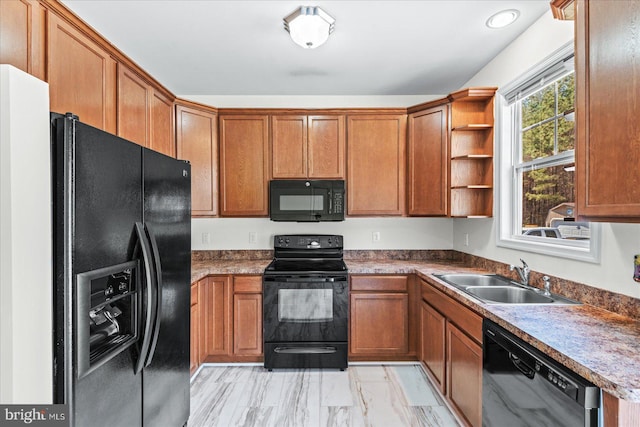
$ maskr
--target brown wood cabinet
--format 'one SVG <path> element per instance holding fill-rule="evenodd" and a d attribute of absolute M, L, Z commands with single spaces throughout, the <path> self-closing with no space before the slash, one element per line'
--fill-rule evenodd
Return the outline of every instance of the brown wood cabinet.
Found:
<path fill-rule="evenodd" d="M 444 395 L 446 394 L 446 325 L 446 318 L 427 303 L 423 301 L 421 305 L 421 346 L 420 359 L 430 373 L 432 378 L 439 388 L 440 392 Z"/>
<path fill-rule="evenodd" d="M 268 216 L 268 209 L 269 149 L 269 115 L 225 115 L 221 114 L 219 120 L 220 132 L 220 216 Z"/>
<path fill-rule="evenodd" d="M 470 338 L 450 321 L 447 325 L 447 353 L 448 357 L 447 364 L 449 368 L 447 372 L 447 395 L 454 408 L 474 427 L 482 427 L 482 347 Z"/>
<path fill-rule="evenodd" d="M 493 209 L 493 155 L 494 135 L 493 131 L 494 117 L 494 105 L 493 101 L 496 88 L 470 88 L 450 94 L 447 98 L 451 101 L 450 168 L 450 178 L 451 200 L 450 217 L 491 217 Z"/>
<path fill-rule="evenodd" d="M 449 127 L 448 122 L 449 106 L 445 104 L 429 108 L 423 111 L 413 113 L 408 116 L 408 148 L 407 152 L 408 168 L 408 202 L 407 213 L 411 216 L 448 216 L 449 194 L 448 182 L 449 168 Z"/>
<path fill-rule="evenodd" d="M 272 115 L 271 119 L 272 151 L 272 178 L 294 178 L 333 179 L 344 178 L 345 144 L 345 137 L 344 116 L 321 115 L 317 116 L 297 115 Z"/>
<path fill-rule="evenodd" d="M 117 123 L 117 135 L 143 146 L 148 147 L 149 143 L 150 119 L 149 115 L 151 95 L 152 89 L 149 84 L 133 71 L 122 64 L 118 64 L 118 81 L 117 114 L 118 118 Z"/>
<path fill-rule="evenodd" d="M 410 285 L 408 276 L 358 275 L 352 275 L 350 279 L 351 283 L 350 302 L 350 327 L 349 360 L 406 360 L 415 359 L 415 350 L 412 345 L 411 322 Z"/>
<path fill-rule="evenodd" d="M 198 358 L 199 363 L 206 362 L 259 362 L 263 360 L 262 317 L 262 275 L 213 275 L 198 281 L 198 313 L 196 317 L 199 321 Z M 192 336 L 196 326 L 192 322 Z M 192 314 L 194 310 L 192 305 Z"/>
<path fill-rule="evenodd" d="M 482 317 L 437 289 L 426 281 L 421 279 L 422 307 L 421 358 L 431 379 L 436 383 L 460 418 L 472 426 L 481 426 L 482 398 Z"/>
<path fill-rule="evenodd" d="M 217 133 L 217 117 L 215 111 L 192 104 L 186 104 L 181 101 L 176 107 L 176 126 L 177 158 L 191 161 L 191 194 L 192 216 L 210 217 L 218 215 L 218 156 Z"/>
<path fill-rule="evenodd" d="M 1 0 L 0 5 L 0 63 L 12 65 L 40 79 L 45 81 L 46 59 L 46 9 L 36 0 Z"/>
<path fill-rule="evenodd" d="M 575 36 L 576 84 L 576 206 L 578 216 L 583 220 L 616 222 L 640 222 L 640 148 L 640 105 L 639 101 L 640 83 L 636 77 L 640 72 L 640 58 L 637 51 L 638 32 L 640 32 L 640 9 L 637 1 L 617 1 L 612 8 L 609 2 L 579 0 L 576 7 Z"/>
<path fill-rule="evenodd" d="M 200 314 L 200 340 L 199 347 L 200 355 L 199 359 L 201 362 L 209 360 L 211 356 L 226 356 L 231 354 L 232 348 L 232 319 L 231 276 L 210 276 L 198 282 L 198 298 Z"/>
<path fill-rule="evenodd" d="M 262 307 L 262 276 L 234 276 L 234 293 L 233 298 L 234 302 L 233 311 L 234 324 L 233 326 L 234 356 L 238 357 L 247 356 L 252 357 L 254 361 L 260 361 L 263 353 L 262 322 L 263 324 Z"/>
<path fill-rule="evenodd" d="M 349 116 L 347 120 L 347 169 L 348 173 L 347 186 L 347 215 L 403 215 L 405 211 L 406 121 L 408 116 L 404 115 L 375 115 Z"/>
<path fill-rule="evenodd" d="M 190 374 L 193 374 L 197 370 L 200 365 L 200 353 L 199 349 L 200 337 L 200 324 L 198 300 L 198 282 L 191 285 L 190 328 Z"/>
<path fill-rule="evenodd" d="M 176 153 L 174 141 L 173 120 L 173 102 L 168 96 L 163 94 L 151 84 L 124 64 L 118 64 L 117 129 L 117 135 L 143 146 L 173 157 Z"/>
<path fill-rule="evenodd" d="M 48 13 L 47 76 L 50 87 L 50 107 L 52 111 L 60 113 L 71 112 L 79 116 L 80 120 L 85 123 L 114 134 L 116 133 L 116 62 L 109 53 L 83 33 L 53 13 Z"/>

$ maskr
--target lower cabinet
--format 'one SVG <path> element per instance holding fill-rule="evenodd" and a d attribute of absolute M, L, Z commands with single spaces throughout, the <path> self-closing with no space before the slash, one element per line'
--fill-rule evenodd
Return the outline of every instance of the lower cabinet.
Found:
<path fill-rule="evenodd" d="M 259 362 L 263 360 L 262 339 L 262 275 L 211 275 L 192 285 L 192 318 L 191 329 L 192 373 L 202 362 Z M 193 286 L 197 286 L 197 305 L 193 304 L 194 293 Z M 194 353 L 199 354 L 196 359 Z M 193 363 L 197 364 L 194 370 Z"/>
<path fill-rule="evenodd" d="M 407 276 L 401 275 L 351 275 L 350 314 L 349 360 L 355 361 L 374 360 L 415 360 L 415 346 L 412 339 L 413 335 L 412 312 L 412 282 Z"/>
<path fill-rule="evenodd" d="M 439 388 L 442 394 L 446 394 L 445 384 L 446 378 L 446 318 L 427 303 L 423 301 L 421 305 L 421 327 L 422 337 L 421 344 L 420 359 L 428 370 L 432 378 Z"/>
<path fill-rule="evenodd" d="M 461 419 L 469 426 L 482 426 L 482 317 L 470 309 L 456 301 L 423 280 L 421 284 L 422 298 L 420 322 L 421 334 L 420 359 L 426 368 L 429 376 L 439 386 L 440 390 Z"/>
<path fill-rule="evenodd" d="M 233 315 L 233 356 L 240 357 L 247 362 L 249 357 L 255 361 L 262 361 L 263 351 L 262 325 L 263 321 L 262 310 L 262 280 L 261 276 L 234 276 Z"/>
<path fill-rule="evenodd" d="M 198 283 L 191 284 L 191 313 L 190 320 L 191 318 L 190 329 L 190 374 L 193 374 L 198 368 L 200 364 L 199 342 L 200 338 L 200 325 L 198 299 Z"/>

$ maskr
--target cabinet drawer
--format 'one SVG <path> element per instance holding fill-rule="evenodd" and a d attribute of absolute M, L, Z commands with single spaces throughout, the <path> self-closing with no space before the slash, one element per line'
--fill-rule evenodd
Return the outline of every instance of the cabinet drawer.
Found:
<path fill-rule="evenodd" d="M 198 302 L 198 283 L 191 285 L 191 306 L 196 305 Z"/>
<path fill-rule="evenodd" d="M 375 291 L 398 292 L 407 292 L 408 276 L 381 276 L 364 275 L 360 276 L 351 276 L 351 291 Z"/>
<path fill-rule="evenodd" d="M 422 299 L 446 317 L 480 344 L 482 343 L 482 317 L 463 305 L 457 302 L 432 286 L 425 281 L 421 281 L 421 288 Z"/>
<path fill-rule="evenodd" d="M 234 276 L 233 281 L 233 293 L 262 293 L 262 276 Z"/>

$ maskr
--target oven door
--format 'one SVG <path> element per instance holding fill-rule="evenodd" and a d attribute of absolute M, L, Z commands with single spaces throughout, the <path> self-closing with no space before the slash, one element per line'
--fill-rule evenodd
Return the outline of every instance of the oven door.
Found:
<path fill-rule="evenodd" d="M 263 290 L 264 342 L 346 342 L 348 333 L 348 283 L 346 275 L 310 275 L 293 277 L 273 276 L 265 276 Z"/>

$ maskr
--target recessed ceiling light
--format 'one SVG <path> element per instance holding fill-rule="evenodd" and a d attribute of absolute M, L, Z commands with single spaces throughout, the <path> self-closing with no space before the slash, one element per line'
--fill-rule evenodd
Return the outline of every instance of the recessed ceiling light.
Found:
<path fill-rule="evenodd" d="M 507 26 L 511 24 L 516 21 L 519 16 L 520 12 L 515 9 L 508 9 L 496 13 L 489 18 L 486 23 L 487 27 L 494 29 L 502 28 Z"/>

